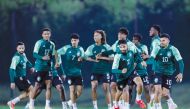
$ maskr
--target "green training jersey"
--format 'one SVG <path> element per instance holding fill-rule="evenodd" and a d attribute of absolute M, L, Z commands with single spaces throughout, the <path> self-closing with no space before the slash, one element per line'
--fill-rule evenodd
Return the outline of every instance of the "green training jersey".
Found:
<path fill-rule="evenodd" d="M 10 67 L 9 72 L 11 83 L 15 82 L 14 81 L 14 78 L 17 77 L 25 77 L 26 75 L 26 66 L 30 67 L 31 69 L 32 65 L 28 60 L 25 54 L 21 54 L 17 52 L 16 52 L 12 59 L 12 61 Z"/>
<path fill-rule="evenodd" d="M 52 41 L 48 41 L 43 39 L 39 40 L 38 40 L 35 45 L 34 48 L 33 55 L 36 60 L 35 62 L 35 66 L 34 67 L 36 71 L 50 71 L 51 69 L 51 62 L 55 54 L 55 45 Z M 46 55 L 50 56 L 50 60 L 46 60 L 48 61 L 42 59 L 42 57 L 46 56 Z"/>
<path fill-rule="evenodd" d="M 92 59 L 96 59 L 96 55 L 100 53 L 105 52 L 111 50 L 111 49 L 110 45 L 106 44 L 100 45 L 92 44 L 94 45 L 89 46 L 86 51 L 85 54 L 86 57 L 91 57 Z M 99 62 L 94 62 L 92 69 L 92 73 L 102 74 L 106 74 L 110 73 L 110 69 L 111 69 L 109 61 L 105 60 L 99 60 Z M 113 55 L 103 55 L 106 57 L 113 57 Z"/>
<path fill-rule="evenodd" d="M 135 69 L 140 76 L 148 75 L 146 67 L 143 67 L 141 63 L 137 63 L 137 67 L 136 65 Z M 139 45 L 136 45 L 138 51 L 140 55 L 143 54 L 149 55 L 148 54 L 148 50 L 147 46 L 142 44 L 137 44 Z"/>
<path fill-rule="evenodd" d="M 83 62 L 79 61 L 78 60 L 79 57 L 84 58 L 84 50 L 83 48 L 79 46 L 75 48 L 76 47 L 72 47 L 71 45 L 67 45 L 61 48 L 57 51 L 59 56 L 61 55 L 65 55 L 65 61 L 63 61 L 67 64 L 65 64 L 65 68 L 64 70 L 66 75 L 69 76 L 79 76 L 83 75 L 81 73 L 81 67 L 82 63 Z"/>
<path fill-rule="evenodd" d="M 180 53 L 177 48 L 171 45 L 167 45 L 169 46 L 165 48 L 160 47 L 155 50 L 151 55 L 151 57 L 153 57 L 154 58 L 156 63 L 155 64 L 155 72 L 157 73 L 161 73 L 167 75 L 173 75 L 173 74 L 176 70 L 176 61 L 178 61 L 182 60 L 182 58 L 180 54 Z"/>
<path fill-rule="evenodd" d="M 158 35 L 157 35 L 153 37 L 151 42 L 150 51 L 150 56 L 158 47 L 159 49 L 160 43 L 160 39 Z M 152 69 L 154 72 L 155 68 L 155 65 L 153 64 L 152 65 Z M 152 62 L 154 63 L 156 62 Z"/>
<path fill-rule="evenodd" d="M 112 73 L 115 73 L 116 75 L 116 77 L 117 81 L 121 81 L 129 77 L 134 70 L 134 66 L 135 68 L 134 64 L 137 63 L 141 63 L 143 61 L 139 54 L 134 54 L 134 52 L 132 51 L 128 51 L 124 54 L 125 53 L 121 53 L 123 54 L 119 53 L 114 56 L 114 61 L 112 67 Z M 122 71 L 125 68 L 127 68 L 127 72 L 123 74 Z M 134 56 L 137 55 L 139 56 Z"/>

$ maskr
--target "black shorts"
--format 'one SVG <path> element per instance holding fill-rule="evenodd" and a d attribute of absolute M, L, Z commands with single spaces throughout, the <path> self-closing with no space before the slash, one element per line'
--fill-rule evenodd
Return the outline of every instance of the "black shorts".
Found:
<path fill-rule="evenodd" d="M 112 73 L 111 76 L 111 80 L 109 81 L 113 82 L 117 82 L 116 77 L 116 75 Z"/>
<path fill-rule="evenodd" d="M 149 80 L 150 84 L 154 84 L 154 82 L 155 72 L 153 72 L 149 74 Z"/>
<path fill-rule="evenodd" d="M 37 82 L 43 84 L 45 83 L 45 80 L 52 80 L 52 73 L 49 71 L 36 71 L 35 74 L 35 82 Z"/>
<path fill-rule="evenodd" d="M 121 91 L 123 90 L 123 87 L 124 89 L 126 85 L 132 86 L 135 85 L 134 81 L 133 80 L 134 78 L 139 77 L 141 77 L 136 73 L 138 72 L 133 71 L 131 75 L 127 78 L 123 79 L 122 81 L 118 81 L 117 84 L 118 89 Z"/>
<path fill-rule="evenodd" d="M 55 88 L 57 85 L 62 85 L 63 83 L 63 82 L 60 76 L 55 76 L 54 78 L 53 76 L 52 84 Z"/>
<path fill-rule="evenodd" d="M 67 76 L 66 78 L 69 85 L 69 86 L 74 85 L 81 85 L 82 86 L 83 85 L 83 81 L 82 76 Z"/>
<path fill-rule="evenodd" d="M 99 74 L 93 73 L 91 76 L 91 81 L 93 81 L 97 80 L 98 82 L 105 83 L 110 83 L 110 74 L 109 73 L 105 74 Z"/>
<path fill-rule="evenodd" d="M 15 78 L 15 85 L 18 87 L 19 91 L 28 91 L 28 89 L 31 85 L 31 82 L 25 77 L 19 77 Z"/>
<path fill-rule="evenodd" d="M 155 73 L 154 84 L 155 85 L 162 85 L 162 87 L 164 87 L 168 89 L 171 89 L 172 83 L 172 76 L 170 75 L 164 75 L 157 73 L 156 75 Z"/>
<path fill-rule="evenodd" d="M 150 84 L 149 77 L 148 75 L 142 75 L 144 76 L 140 76 L 142 80 L 144 86 L 149 85 Z"/>

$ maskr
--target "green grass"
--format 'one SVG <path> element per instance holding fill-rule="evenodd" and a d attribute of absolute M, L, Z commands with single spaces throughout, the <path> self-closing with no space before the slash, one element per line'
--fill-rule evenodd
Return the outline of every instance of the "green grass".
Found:
<path fill-rule="evenodd" d="M 190 99 L 188 93 L 189 95 L 190 88 L 188 84 L 181 84 L 177 85 L 174 85 L 172 89 L 172 96 L 174 100 L 177 104 L 179 108 L 177 109 L 190 109 L 190 105 L 189 103 Z M 77 101 L 77 105 L 79 108 L 80 109 L 92 109 L 91 95 L 90 88 L 85 87 L 84 89 L 85 89 L 82 94 Z M 6 106 L 6 103 L 9 99 L 10 101 L 10 94 L 9 89 L 8 87 L 4 85 L 5 86 L 0 86 L 1 91 L 0 92 L 0 109 L 8 109 L 8 106 Z M 53 88 L 52 92 L 51 104 L 53 109 L 61 109 L 61 102 L 59 96 L 59 95 L 55 89 Z M 98 103 L 99 109 L 107 109 L 107 107 L 102 89 L 99 86 L 98 93 Z M 36 99 L 35 103 L 37 107 L 35 108 L 38 109 L 44 109 L 45 101 L 44 96 L 45 94 L 43 90 L 43 93 Z M 27 103 L 28 99 L 25 100 L 17 104 L 15 109 L 24 109 L 25 104 Z M 166 101 L 164 100 L 162 100 L 163 109 L 167 109 Z M 130 108 L 132 109 L 140 109 L 135 105 Z M 16 91 L 15 89 L 14 94 L 15 96 L 19 94 L 17 89 Z M 69 94 L 68 92 L 68 89 L 66 89 L 67 95 L 67 99 Z"/>

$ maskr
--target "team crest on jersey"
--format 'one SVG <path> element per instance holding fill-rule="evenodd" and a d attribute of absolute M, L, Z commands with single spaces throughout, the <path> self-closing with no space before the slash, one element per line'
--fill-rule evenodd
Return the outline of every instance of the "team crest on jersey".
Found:
<path fill-rule="evenodd" d="M 171 57 L 171 52 L 169 52 L 171 51 L 167 52 L 167 56 L 170 57 Z"/>

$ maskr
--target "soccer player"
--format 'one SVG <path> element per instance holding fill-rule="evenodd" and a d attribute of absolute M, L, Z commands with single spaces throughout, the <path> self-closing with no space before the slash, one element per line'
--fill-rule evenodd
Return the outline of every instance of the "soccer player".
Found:
<path fill-rule="evenodd" d="M 94 38 L 95 44 L 90 45 L 87 49 L 85 53 L 86 57 L 87 55 L 87 60 L 93 62 L 92 72 L 91 77 L 91 86 L 93 105 L 94 109 L 98 109 L 97 102 L 97 94 L 96 89 L 97 91 L 98 83 L 100 82 L 102 83 L 102 87 L 104 92 L 106 96 L 106 100 L 108 105 L 108 109 L 111 109 L 112 107 L 111 102 L 111 98 L 109 85 L 110 81 L 110 69 L 111 69 L 109 64 L 111 64 L 108 62 L 113 60 L 113 56 L 109 55 L 102 55 L 100 56 L 101 53 L 112 49 L 111 48 L 107 43 L 106 40 L 106 35 L 104 31 L 102 30 L 96 30 L 94 33 Z"/>
<path fill-rule="evenodd" d="M 122 26 L 119 30 L 118 35 L 118 39 L 112 46 L 112 50 L 113 48 L 114 53 L 120 53 L 119 44 L 118 45 L 119 40 L 126 40 L 126 44 L 127 44 L 129 50 L 134 51 L 132 52 L 137 53 L 137 49 L 134 43 L 131 42 L 128 38 L 129 32 L 127 28 L 123 27 Z M 115 98 L 116 88 L 117 84 L 116 86 L 116 81 L 113 79 L 115 78 L 114 75 L 114 74 L 112 74 L 113 76 L 111 77 L 114 77 L 111 81 L 111 88 L 112 98 Z M 132 97 L 132 88 L 133 88 L 131 84 L 129 87 L 129 93 L 131 99 Z M 124 101 L 120 100 L 119 104 L 122 105 L 122 102 Z M 115 104 L 115 101 L 113 101 L 113 104 Z M 127 94 L 127 93 L 128 92 L 124 93 Z M 124 96 L 126 96 L 125 94 Z"/>
<path fill-rule="evenodd" d="M 136 66 L 135 70 L 139 75 L 141 78 L 142 79 L 144 88 L 145 96 L 147 104 L 147 109 L 151 109 L 150 98 L 150 94 L 149 92 L 150 88 L 149 77 L 147 71 L 148 70 L 144 67 L 143 67 L 139 62 Z M 142 35 L 138 33 L 135 33 L 133 36 L 133 42 L 136 46 L 138 48 L 138 52 L 141 54 L 146 54 L 144 55 L 148 54 L 148 50 L 147 46 L 141 43 L 142 37 Z"/>
<path fill-rule="evenodd" d="M 83 81 L 82 77 L 81 68 L 82 61 L 84 57 L 84 49 L 80 46 L 79 45 L 79 35 L 75 33 L 74 33 L 72 34 L 71 35 L 71 45 L 68 45 L 64 46 L 57 51 L 59 56 L 61 55 L 65 55 L 65 73 L 67 77 L 66 77 L 68 81 L 70 93 L 70 98 L 69 105 L 71 101 L 72 109 L 77 109 L 76 101 L 80 96 L 82 93 L 83 85 Z"/>
<path fill-rule="evenodd" d="M 135 63 L 140 63 L 144 66 L 146 66 L 146 64 L 142 59 L 139 54 L 136 54 L 140 56 L 134 56 L 136 55 L 133 51 L 129 50 L 128 51 L 128 46 L 126 40 L 119 40 L 119 42 L 118 42 L 121 53 L 119 53 L 114 56 L 114 60 L 112 68 L 112 72 L 116 74 L 117 86 L 119 90 L 117 92 L 115 98 L 116 103 L 114 107 L 114 109 L 118 109 L 120 108 L 117 102 L 118 102 L 120 97 L 123 91 L 123 93 L 129 92 L 128 91 L 127 85 L 132 81 L 136 84 L 137 88 L 136 89 L 137 91 L 136 102 L 140 107 L 141 108 L 146 108 L 146 106 L 143 101 L 142 99 L 141 101 L 141 97 L 143 90 L 143 83 L 141 79 L 135 71 L 134 73 Z M 127 96 L 123 99 L 126 101 L 123 106 L 127 109 L 129 109 L 130 108 L 129 103 L 129 101 L 127 100 L 129 96 Z"/>
<path fill-rule="evenodd" d="M 173 101 L 170 96 L 170 91 L 172 83 L 172 77 L 174 73 L 176 70 L 176 60 L 179 66 L 179 73 L 176 77 L 176 81 L 179 82 L 181 82 L 183 77 L 184 65 L 183 60 L 177 48 L 169 44 L 170 40 L 170 36 L 168 34 L 164 33 L 160 36 L 161 43 L 159 48 L 155 49 L 151 55 L 150 54 L 150 59 L 146 62 L 148 63 L 152 63 L 153 60 L 155 63 L 155 76 L 154 80 L 155 88 L 155 103 L 154 105 L 155 109 L 162 109 L 161 104 L 161 98 L 162 96 L 166 98 L 168 103 L 169 109 L 176 109 L 177 107 L 177 106 Z"/>
<path fill-rule="evenodd" d="M 160 46 L 160 40 L 159 35 L 160 37 L 161 27 L 158 25 L 155 25 L 151 26 L 149 33 L 149 35 L 152 39 L 150 49 L 150 54 L 156 49 Z M 154 82 L 154 78 L 153 80 L 155 72 L 154 71 L 154 64 L 152 64 L 152 71 L 153 71 L 150 75 L 150 89 L 151 103 L 153 103 L 154 97 L 154 84 L 153 86 Z M 143 59 L 147 60 L 145 59 L 149 58 L 149 55 L 147 54 L 142 54 Z"/>
<path fill-rule="evenodd" d="M 20 95 L 12 100 L 8 101 L 7 105 L 8 105 L 10 109 L 14 109 L 15 104 L 19 102 L 21 100 L 29 96 L 30 97 L 31 97 L 32 89 L 33 88 L 29 80 L 27 79 L 26 74 L 26 69 L 27 65 L 31 70 L 33 72 L 34 72 L 34 68 L 33 68 L 31 63 L 30 62 L 27 58 L 24 52 L 25 52 L 25 46 L 23 42 L 18 42 L 17 45 L 16 49 L 17 51 L 14 55 L 12 59 L 12 60 L 9 71 L 10 78 L 11 82 L 10 87 L 11 89 L 15 89 L 15 85 L 16 85 L 21 93 Z"/>
<path fill-rule="evenodd" d="M 43 87 L 44 83 L 46 87 L 46 102 L 45 109 L 51 109 L 50 105 L 51 91 L 52 79 L 51 66 L 51 62 L 54 57 L 55 59 L 55 45 L 50 39 L 51 34 L 51 30 L 48 28 L 44 28 L 42 31 L 41 36 L 42 34 L 42 39 L 38 40 L 35 45 L 34 48 L 33 55 L 36 60 L 35 63 L 35 67 L 34 65 L 36 75 L 35 80 L 35 85 L 33 90 L 32 97 L 30 100 L 30 102 L 29 109 L 34 109 L 34 102 L 35 96 L 42 85 Z"/>

